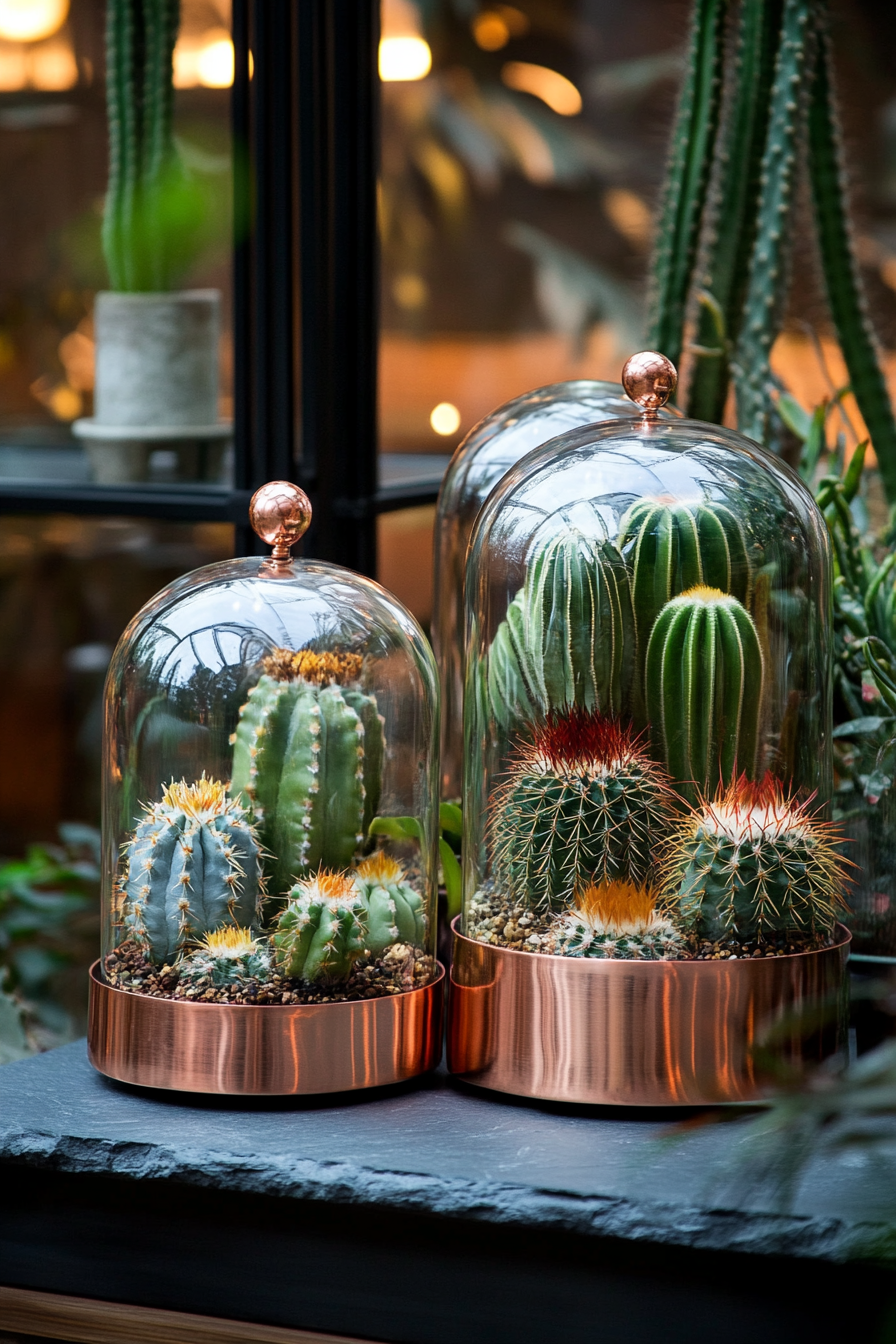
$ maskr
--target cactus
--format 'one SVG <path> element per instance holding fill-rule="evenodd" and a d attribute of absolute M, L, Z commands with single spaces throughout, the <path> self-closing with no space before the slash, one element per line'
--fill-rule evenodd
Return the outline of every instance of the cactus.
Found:
<path fill-rule="evenodd" d="M 169 263 L 159 217 L 162 195 L 176 159 L 171 126 L 173 99 L 172 70 L 173 52 L 180 21 L 180 0 L 143 0 L 139 6 L 132 0 L 108 0 L 106 19 L 106 87 L 109 134 L 109 177 L 103 224 L 103 246 L 113 289 L 125 291 L 164 290 L 169 280 Z"/>
<path fill-rule="evenodd" d="M 257 923 L 263 893 L 262 860 L 257 831 L 240 803 L 227 797 L 223 783 L 202 777 L 197 783 L 173 782 L 164 789 L 162 801 L 147 805 L 144 816 L 124 848 L 126 863 L 122 911 L 124 929 L 145 947 L 151 960 L 159 964 L 172 958 L 195 938 L 229 924 L 245 928 Z"/>
<path fill-rule="evenodd" d="M 190 986 L 206 980 L 211 988 L 239 986 L 252 979 L 263 981 L 270 977 L 272 962 L 270 947 L 258 941 L 248 929 L 226 927 L 207 934 L 198 947 L 183 958 L 178 967 L 180 986 Z"/>
<path fill-rule="evenodd" d="M 646 696 L 652 743 L 682 795 L 692 801 L 721 784 L 727 785 L 740 770 L 752 777 L 756 762 L 764 669 L 759 637 L 752 619 L 738 599 L 717 589 L 697 586 L 666 604 L 655 623 L 648 646 L 646 662 Z"/>
<path fill-rule="evenodd" d="M 674 959 L 681 955 L 685 946 L 683 937 L 670 921 L 657 912 L 653 893 L 649 888 L 622 881 L 606 881 L 590 885 L 576 895 L 574 909 L 559 917 L 555 933 L 558 951 L 567 956 L 651 960 Z"/>
<path fill-rule="evenodd" d="M 598 714 L 576 710 L 564 716 L 554 715 L 532 729 L 532 743 L 519 748 L 505 779 L 495 793 L 488 825 L 495 880 L 513 897 L 535 907 L 561 909 L 573 899 L 575 892 L 591 883 L 620 879 L 642 884 L 650 878 L 656 849 L 671 820 L 672 795 L 664 772 L 619 723 Z"/>
<path fill-rule="evenodd" d="M 710 501 L 687 503 L 661 498 L 638 500 L 621 521 L 618 548 L 626 555 L 632 570 L 631 588 L 637 641 L 639 672 L 642 679 L 650 635 L 659 613 L 670 599 L 700 584 L 730 593 L 746 606 L 751 595 L 752 575 L 743 523 L 727 505 Z"/>
<path fill-rule="evenodd" d="M 674 907 L 684 926 L 714 940 L 726 935 L 752 939 L 776 932 L 830 934 L 839 910 L 846 908 L 843 893 L 845 866 L 836 849 L 837 838 L 830 825 L 814 817 L 807 804 L 788 796 L 777 779 L 767 774 L 756 784 L 741 776 L 711 802 L 703 800 L 678 827 L 664 860 L 663 889 L 669 907 Z"/>
<path fill-rule="evenodd" d="M 298 883 L 289 892 L 287 904 L 279 916 L 272 942 L 277 966 L 285 974 L 311 982 L 334 983 L 349 979 L 354 963 L 366 948 L 367 912 L 365 899 L 352 874 L 322 870 Z"/>
<path fill-rule="evenodd" d="M 365 945 L 373 956 L 378 956 L 395 941 L 421 946 L 426 936 L 426 921 L 423 896 L 406 881 L 402 865 L 383 851 L 379 851 L 359 863 L 353 874 L 367 905 L 367 930 Z"/>
<path fill-rule="evenodd" d="M 263 660 L 263 675 L 250 691 L 234 736 L 232 793 L 253 807 L 265 846 L 272 854 L 269 865 L 271 895 L 282 896 L 297 877 L 323 866 L 338 869 L 348 867 L 363 843 L 379 802 L 384 751 L 383 733 L 375 698 L 359 690 L 363 661 L 360 655 L 278 650 Z"/>
<path fill-rule="evenodd" d="M 528 564 L 524 585 L 512 601 L 489 649 L 487 668 L 488 695 L 496 720 L 505 727 L 515 719 L 530 720 L 551 712 L 579 708 L 618 716 L 625 711 L 632 683 L 634 634 L 628 569 L 617 548 L 607 541 L 596 541 L 571 527 L 542 546 Z"/>

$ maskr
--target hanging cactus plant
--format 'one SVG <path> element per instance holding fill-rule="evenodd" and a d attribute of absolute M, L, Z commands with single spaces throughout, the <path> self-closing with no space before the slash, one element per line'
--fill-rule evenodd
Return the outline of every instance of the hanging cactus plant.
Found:
<path fill-rule="evenodd" d="M 233 738 L 234 752 L 231 792 L 254 810 L 268 858 L 270 895 L 285 895 L 297 877 L 324 866 L 337 869 L 348 867 L 363 844 L 379 803 L 384 753 L 383 732 L 375 698 L 359 689 L 363 663 L 361 655 L 280 650 L 263 659 L 263 675 L 250 691 Z"/>
<path fill-rule="evenodd" d="M 350 873 L 323 870 L 297 883 L 289 893 L 287 903 L 280 915 L 272 941 L 277 965 L 283 974 L 313 982 L 341 982 L 349 977 L 355 962 L 365 949 L 367 915 L 365 899 Z"/>
<path fill-rule="evenodd" d="M 567 956 L 646 960 L 675 959 L 685 951 L 685 940 L 669 919 L 657 912 L 654 894 L 649 888 L 615 880 L 590 885 L 576 895 L 574 909 L 558 918 L 555 933 L 558 951 Z"/>
<path fill-rule="evenodd" d="M 634 630 L 628 569 L 617 548 L 608 541 L 597 541 L 573 528 L 556 535 L 538 550 L 528 564 L 524 585 L 513 599 L 489 649 L 487 667 L 488 696 L 495 719 L 504 726 L 575 708 L 619 716 L 627 710 L 633 669 Z"/>
<path fill-rule="evenodd" d="M 617 879 L 644 884 L 652 873 L 655 854 L 672 816 L 672 796 L 665 773 L 618 723 L 598 714 L 575 710 L 565 716 L 553 715 L 531 729 L 532 742 L 520 748 L 493 800 L 489 824 L 494 881 L 504 892 L 532 907 L 562 909 L 572 901 L 576 892 L 591 884 Z"/>
<path fill-rule="evenodd" d="M 407 882 L 403 866 L 384 852 L 379 851 L 360 862 L 353 873 L 356 883 L 364 898 L 367 910 L 367 929 L 365 944 L 373 956 L 379 956 L 390 945 L 398 941 L 419 946 L 424 943 L 426 932 L 425 910 L 422 894 Z"/>
<path fill-rule="evenodd" d="M 752 777 L 756 763 L 763 684 L 763 659 L 757 630 L 748 612 L 736 598 L 717 589 L 698 586 L 667 603 L 658 617 L 649 642 L 646 661 L 646 696 L 652 743 L 656 754 L 664 760 L 677 789 L 689 800 L 727 784 L 741 771 Z"/>
<path fill-rule="evenodd" d="M 191 942 L 226 925 L 248 928 L 258 922 L 263 891 L 261 852 L 257 833 L 241 803 L 227 797 L 224 784 L 204 777 L 193 785 L 175 781 L 165 788 L 161 802 L 146 805 L 145 816 L 124 848 L 126 866 L 122 910 L 125 931 L 143 945 L 150 959 L 158 964 L 172 959 Z"/>
<path fill-rule="evenodd" d="M 845 909 L 843 894 L 845 865 L 836 848 L 837 838 L 829 825 L 815 818 L 807 805 L 787 796 L 778 780 L 767 774 L 756 784 L 741 776 L 712 801 L 702 801 L 680 825 L 669 846 L 664 866 L 664 896 L 686 927 L 713 941 L 727 935 L 753 939 L 777 932 L 830 934 L 839 910 Z"/>

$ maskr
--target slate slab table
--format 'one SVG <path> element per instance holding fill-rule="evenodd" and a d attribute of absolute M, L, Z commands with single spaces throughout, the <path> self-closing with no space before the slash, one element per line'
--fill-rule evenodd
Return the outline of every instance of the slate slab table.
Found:
<path fill-rule="evenodd" d="M 80 1042 L 0 1069 L 0 1335 L 107 1341 L 312 1341 L 335 1336 L 418 1344 L 638 1344 L 789 1344 L 885 1340 L 896 1284 L 879 1248 L 896 1218 L 896 1155 L 846 1154 L 811 1167 L 790 1213 L 774 1212 L 771 1194 L 746 1202 L 727 1193 L 741 1135 L 739 1126 L 708 1126 L 672 1143 L 665 1136 L 675 1115 L 520 1103 L 458 1086 L 441 1072 L 404 1087 L 332 1100 L 235 1103 L 125 1088 L 97 1076 Z"/>

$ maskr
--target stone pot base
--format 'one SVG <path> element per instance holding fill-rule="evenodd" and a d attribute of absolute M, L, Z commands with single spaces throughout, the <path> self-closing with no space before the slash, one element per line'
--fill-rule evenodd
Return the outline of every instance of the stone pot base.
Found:
<path fill-rule="evenodd" d="M 846 976 L 850 934 L 838 924 L 840 940 L 831 948 L 779 957 L 712 962 L 599 960 L 524 953 L 471 940 L 458 931 L 456 919 L 449 999 L 448 1067 L 466 1082 L 512 1094 L 555 1101 L 638 1106 L 684 1106 L 756 1101 L 769 1094 L 779 1069 L 827 1057 L 841 1047 L 845 1038 Z M 821 1005 L 830 1010 L 822 1030 L 806 1021 Z"/>

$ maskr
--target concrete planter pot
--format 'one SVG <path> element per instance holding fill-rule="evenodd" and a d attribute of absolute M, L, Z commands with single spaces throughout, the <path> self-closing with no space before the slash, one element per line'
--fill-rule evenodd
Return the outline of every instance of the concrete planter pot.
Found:
<path fill-rule="evenodd" d="M 130 293 L 102 292 L 97 294 L 95 308 L 96 369 L 94 418 L 76 420 L 72 431 L 84 441 L 95 480 L 101 484 L 120 484 L 148 479 L 151 452 L 163 448 L 175 454 L 177 480 L 217 482 L 232 432 L 231 424 L 218 420 L 220 311 L 220 293 L 215 290 L 193 290 L 174 293 Z"/>

